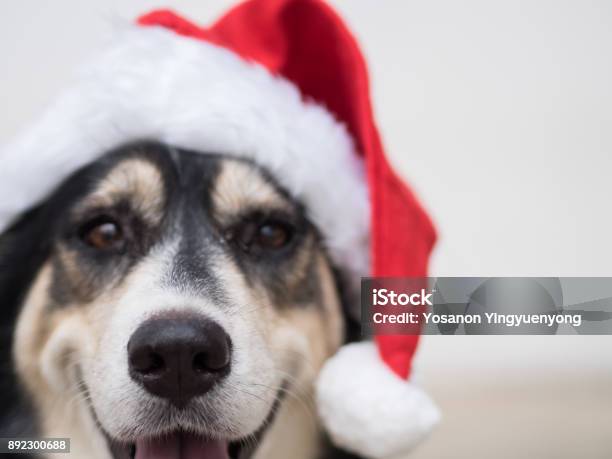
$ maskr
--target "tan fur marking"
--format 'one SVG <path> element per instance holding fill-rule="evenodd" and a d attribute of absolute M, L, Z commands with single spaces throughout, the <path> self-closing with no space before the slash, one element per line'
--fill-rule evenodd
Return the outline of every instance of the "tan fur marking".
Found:
<path fill-rule="evenodd" d="M 308 237 L 303 243 L 299 250 L 295 255 L 295 259 L 292 264 L 292 267 L 284 272 L 283 275 L 289 291 L 293 291 L 296 289 L 300 288 L 301 284 L 306 281 L 306 277 L 310 274 L 309 269 L 311 265 L 313 258 L 317 256 L 316 250 L 318 250 L 313 235 L 308 235 Z"/>
<path fill-rule="evenodd" d="M 18 371 L 23 380 L 34 393 L 45 388 L 39 373 L 39 357 L 43 346 L 48 336 L 48 328 L 44 310 L 48 300 L 48 291 L 52 277 L 52 269 L 50 263 L 46 263 L 41 269 L 34 282 L 23 305 L 17 324 L 15 332 L 13 352 Z"/>
<path fill-rule="evenodd" d="M 250 165 L 239 161 L 227 161 L 223 163 L 221 171 L 217 177 L 212 195 L 216 219 L 223 223 L 235 216 L 253 209 L 282 210 L 290 211 L 291 207 L 285 198 L 270 184 L 263 178 L 259 172 Z"/>
<path fill-rule="evenodd" d="M 129 158 L 116 165 L 100 183 L 96 189 L 82 204 L 81 208 L 102 207 L 109 207 L 126 198 L 133 206 L 135 210 L 150 224 L 157 225 L 162 220 L 165 200 L 162 175 L 155 165 L 148 161 L 136 158 Z"/>

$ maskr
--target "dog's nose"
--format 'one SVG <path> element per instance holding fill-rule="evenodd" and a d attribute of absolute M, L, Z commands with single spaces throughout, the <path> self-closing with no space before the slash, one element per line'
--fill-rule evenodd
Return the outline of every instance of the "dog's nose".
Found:
<path fill-rule="evenodd" d="M 167 399 L 177 406 L 181 407 L 192 398 L 205 393 L 211 389 L 213 385 L 229 373 L 231 358 L 231 341 L 224 329 L 214 321 L 194 316 L 173 317 L 150 319 L 142 324 L 132 335 L 127 346 L 130 377 L 142 385 L 150 393 Z"/>

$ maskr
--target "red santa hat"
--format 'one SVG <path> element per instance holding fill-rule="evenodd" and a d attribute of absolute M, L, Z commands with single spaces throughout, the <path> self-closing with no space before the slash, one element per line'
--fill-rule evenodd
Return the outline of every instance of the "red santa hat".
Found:
<path fill-rule="evenodd" d="M 91 62 L 34 126 L 0 151 L 3 167 L 0 173 L 0 232 L 19 214 L 39 201 L 73 171 L 114 147 L 136 139 L 151 138 L 190 149 L 248 157 L 268 168 L 291 193 L 301 200 L 324 235 L 333 260 L 357 286 L 360 276 L 424 276 L 435 235 L 431 222 L 409 188 L 397 177 L 386 158 L 372 113 L 366 64 L 355 40 L 335 11 L 319 0 L 250 0 L 232 9 L 212 26 L 204 29 L 166 10 L 155 11 L 138 18 L 138 24 L 118 33 L 105 51 Z M 440 416 L 435 406 L 410 378 L 411 366 L 419 336 L 376 336 L 375 341 L 346 345 L 323 366 L 317 385 L 317 403 L 321 419 L 333 441 L 341 448 L 372 458 L 396 457 L 407 451 L 436 424 Z"/>

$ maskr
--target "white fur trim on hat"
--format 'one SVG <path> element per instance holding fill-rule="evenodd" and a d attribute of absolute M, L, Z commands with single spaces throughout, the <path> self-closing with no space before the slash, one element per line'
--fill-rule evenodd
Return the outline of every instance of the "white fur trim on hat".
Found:
<path fill-rule="evenodd" d="M 332 256 L 338 265 L 357 276 L 369 273 L 368 247 L 369 205 L 363 168 L 347 131 L 325 108 L 306 100 L 291 82 L 273 75 L 260 65 L 245 61 L 229 50 L 161 28 L 130 25 L 122 31 L 116 31 L 111 45 L 86 67 L 72 84 L 32 127 L 26 130 L 13 142 L 0 149 L 0 232 L 4 230 L 18 215 L 43 199 L 71 173 L 108 151 L 123 144 L 144 139 L 161 141 L 177 147 L 249 158 L 268 169 L 293 195 L 304 203 L 311 218 L 324 234 Z"/>
<path fill-rule="evenodd" d="M 346 345 L 333 357 L 326 362 L 317 380 L 317 406 L 324 425 L 336 446 L 372 459 L 396 458 L 410 451 L 419 441 L 425 437 L 440 420 L 440 413 L 430 398 L 412 382 L 403 380 L 394 374 L 382 361 L 373 342 L 362 342 Z"/>

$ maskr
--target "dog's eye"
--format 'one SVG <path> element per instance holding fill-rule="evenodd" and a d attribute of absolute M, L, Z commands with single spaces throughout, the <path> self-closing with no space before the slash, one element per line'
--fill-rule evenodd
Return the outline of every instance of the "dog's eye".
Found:
<path fill-rule="evenodd" d="M 244 251 L 257 253 L 266 250 L 277 250 L 283 248 L 291 241 L 293 234 L 293 228 L 288 224 L 277 221 L 265 221 L 261 223 L 250 221 L 239 228 L 237 232 L 230 233 L 228 239 L 235 240 Z"/>
<path fill-rule="evenodd" d="M 80 232 L 81 239 L 87 244 L 92 247 L 101 250 L 116 248 L 123 242 L 123 233 L 120 225 L 115 221 L 108 217 L 101 217 L 84 225 Z"/>
<path fill-rule="evenodd" d="M 291 236 L 291 232 L 288 226 L 275 222 L 266 222 L 258 227 L 255 239 L 255 243 L 264 248 L 269 249 L 279 249 L 286 245 L 289 241 Z"/>

